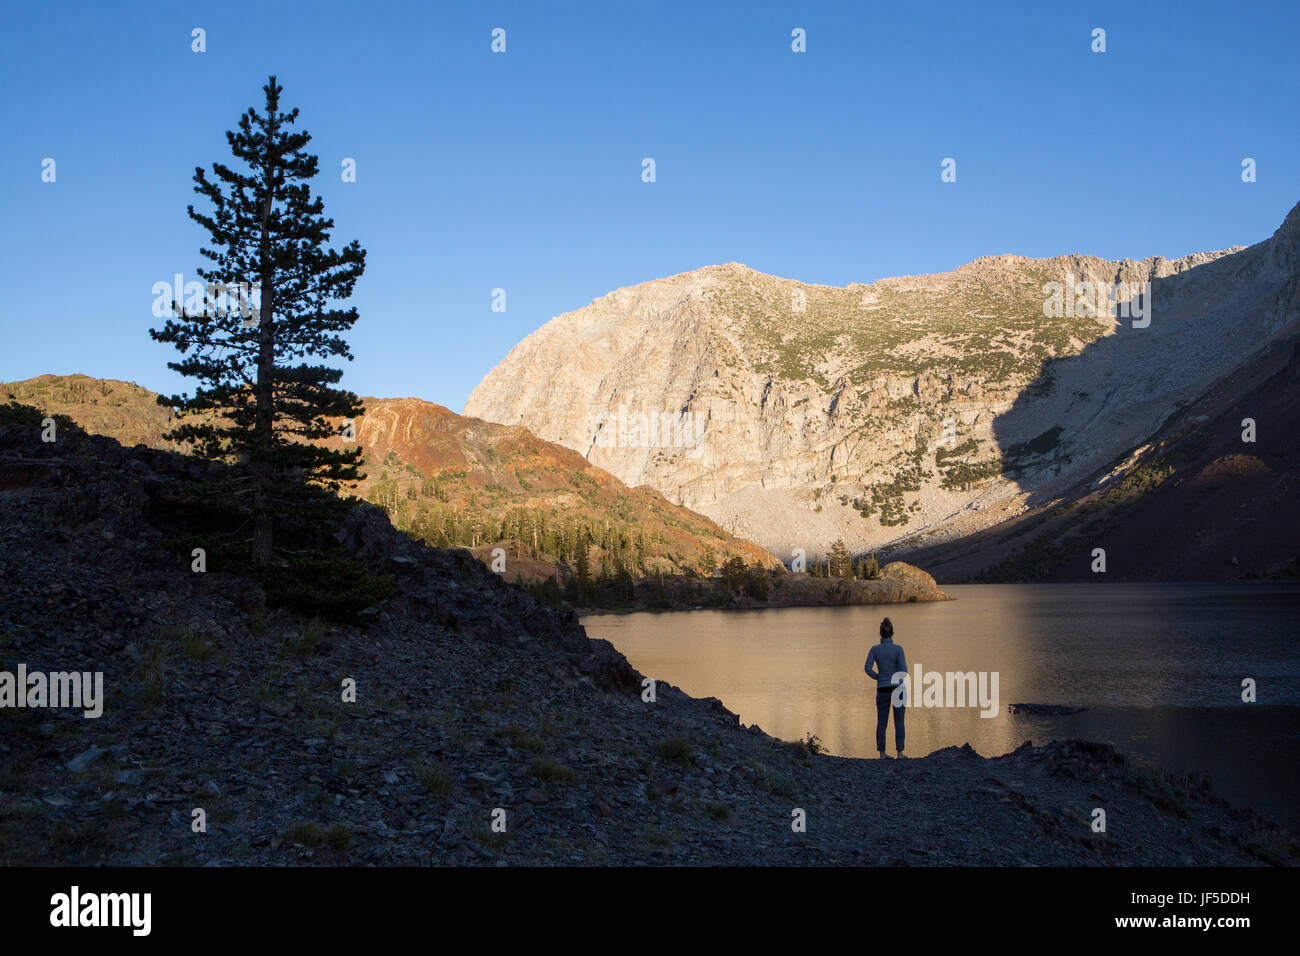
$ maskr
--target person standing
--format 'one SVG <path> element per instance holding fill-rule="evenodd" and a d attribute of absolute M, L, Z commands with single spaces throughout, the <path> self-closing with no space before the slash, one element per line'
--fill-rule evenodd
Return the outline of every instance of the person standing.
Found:
<path fill-rule="evenodd" d="M 886 744 L 886 731 L 891 708 L 894 716 L 896 750 L 899 759 L 904 759 L 905 729 L 905 703 L 901 697 L 896 703 L 893 698 L 896 686 L 902 682 L 901 676 L 895 682 L 895 675 L 906 674 L 907 666 L 904 649 L 893 641 L 894 627 L 887 616 L 880 624 L 880 642 L 869 651 L 864 668 L 865 672 L 877 681 L 876 705 L 877 709 L 876 740 L 880 758 L 887 759 Z"/>

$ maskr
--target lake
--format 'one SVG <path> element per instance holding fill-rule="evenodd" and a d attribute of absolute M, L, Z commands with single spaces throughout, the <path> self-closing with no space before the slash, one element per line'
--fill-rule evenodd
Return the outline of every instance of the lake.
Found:
<path fill-rule="evenodd" d="M 862 670 L 882 618 L 889 615 L 911 671 L 997 673 L 999 701 L 995 716 L 982 718 L 979 707 L 916 707 L 925 679 L 914 691 L 906 722 L 908 755 L 921 756 L 943 747 L 968 743 L 984 756 L 1002 755 L 1023 743 L 1075 737 L 1112 743 L 1121 751 L 1178 772 L 1208 773 L 1219 795 L 1300 830 L 1300 643 L 1300 584 L 1102 584 L 946 585 L 955 601 L 866 607 L 691 611 L 587 616 L 582 621 L 590 636 L 609 640 L 645 675 L 670 682 L 696 697 L 718 697 L 745 722 L 788 741 L 815 733 L 832 754 L 875 758 L 873 683 Z M 1007 705 L 1023 702 L 1088 708 L 1082 713 L 1058 717 L 1010 715 Z M 1242 702 L 1244 678 L 1256 681 L 1257 703 Z M 887 741 L 893 753 L 892 720 Z"/>

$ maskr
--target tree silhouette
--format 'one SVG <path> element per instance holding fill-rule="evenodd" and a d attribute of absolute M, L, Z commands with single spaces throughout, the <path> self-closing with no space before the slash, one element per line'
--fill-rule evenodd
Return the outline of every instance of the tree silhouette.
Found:
<path fill-rule="evenodd" d="M 351 419 L 363 411 L 355 393 L 335 388 L 343 371 L 308 359 L 353 358 L 342 336 L 357 320 L 357 309 L 336 307 L 349 297 L 364 268 L 365 253 L 355 241 L 339 250 L 328 248 L 333 222 L 324 216 L 322 198 L 312 196 L 307 182 L 318 174 L 318 158 L 303 151 L 312 137 L 294 128 L 300 111 L 280 111 L 281 88 L 273 75 L 263 89 L 266 104 L 261 112 L 251 108 L 239 118 L 238 131 L 225 134 L 232 153 L 244 169 L 213 162 L 211 179 L 201 166 L 194 174 L 195 190 L 212 202 L 210 214 L 188 207 L 188 216 L 208 230 L 212 247 L 199 250 L 210 266 L 196 271 L 207 283 L 205 294 L 181 300 L 182 290 L 175 290 L 174 318 L 150 333 L 155 340 L 173 344 L 184 357 L 168 367 L 200 382 L 191 395 L 159 396 L 159 403 L 176 409 L 182 421 L 167 437 L 189 443 L 202 458 L 247 461 L 252 480 L 253 563 L 264 566 L 273 560 L 275 519 L 302 506 L 305 482 L 334 491 L 358 478 L 359 449 L 330 449 L 319 442 L 339 435 L 340 427 L 328 419 Z M 232 290 L 240 307 L 229 305 Z"/>

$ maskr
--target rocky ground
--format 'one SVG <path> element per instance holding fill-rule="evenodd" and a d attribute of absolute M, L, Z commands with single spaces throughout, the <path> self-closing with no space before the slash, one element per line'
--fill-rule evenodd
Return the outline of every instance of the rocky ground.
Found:
<path fill-rule="evenodd" d="M 158 501 L 178 493 L 195 472 L 183 459 L 98 437 L 67 436 L 48 446 L 23 426 L 0 426 L 0 669 L 103 671 L 108 702 L 99 720 L 60 710 L 0 710 L 0 864 L 833 864 L 1240 865 L 1294 862 L 1292 836 L 1221 802 L 1196 782 L 1137 768 L 1105 746 L 1074 741 L 1052 743 L 989 759 L 958 747 L 908 761 L 863 761 L 826 756 L 742 726 L 717 700 L 695 700 L 664 683 L 647 703 L 640 675 L 606 642 L 588 640 L 575 619 L 507 586 L 466 552 L 429 550 L 396 533 L 375 508 L 354 511 L 340 539 L 355 554 L 398 578 L 397 594 L 359 624 L 332 625 L 265 608 L 259 587 L 217 570 L 198 575 L 161 545 Z M 1106 812 L 1106 833 L 1090 828 L 1095 807 Z M 356 703 L 343 701 L 344 679 L 355 679 Z M 195 809 L 203 809 L 207 832 L 194 832 Z M 505 833 L 493 831 L 496 810 L 504 811 Z"/>

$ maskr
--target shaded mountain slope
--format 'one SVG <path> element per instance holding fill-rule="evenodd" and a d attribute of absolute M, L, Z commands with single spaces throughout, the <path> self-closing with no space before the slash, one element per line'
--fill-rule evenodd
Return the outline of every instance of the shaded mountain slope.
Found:
<path fill-rule="evenodd" d="M 156 403 L 156 394 L 133 383 L 109 379 L 100 379 L 80 374 L 64 375 L 45 374 L 26 380 L 0 384 L 0 401 L 14 401 L 35 407 L 46 413 L 67 415 L 92 434 L 108 435 L 127 445 L 142 444 L 157 448 L 174 448 L 162 436 L 174 426 L 171 410 Z"/>
<path fill-rule="evenodd" d="M 1218 580 L 1300 575 L 1300 337 L 1264 349 L 1253 362 L 1179 410 L 1148 442 L 1121 455 L 1098 479 L 1020 517 L 964 539 L 924 548 L 899 550 L 909 560 L 926 563 L 941 580 L 1058 581 L 1095 579 L 1093 548 L 1105 549 L 1107 580 Z M 1254 442 L 1245 441 L 1248 419 L 1254 423 Z"/>
<path fill-rule="evenodd" d="M 417 399 L 366 399 L 364 415 L 356 422 L 356 437 L 365 454 L 365 476 L 355 493 L 384 507 L 399 527 L 421 535 L 435 545 L 476 547 L 502 541 L 530 580 L 555 576 L 557 559 L 573 562 L 585 529 L 593 574 L 599 574 L 603 560 L 632 564 L 633 573 L 710 572 L 732 555 L 770 568 L 780 564 L 764 549 L 724 532 L 709 519 L 673 504 L 650 487 L 630 488 L 570 450 L 538 439 L 528 431 L 458 416 L 443 407 Z M 74 376 L 45 375 L 0 386 L 0 393 L 51 414 L 66 414 L 91 433 L 104 434 L 126 443 L 174 449 L 162 436 L 173 425 L 170 410 L 156 404 L 156 394 L 131 383 Z"/>

